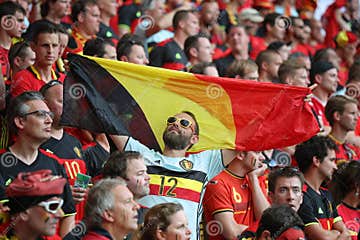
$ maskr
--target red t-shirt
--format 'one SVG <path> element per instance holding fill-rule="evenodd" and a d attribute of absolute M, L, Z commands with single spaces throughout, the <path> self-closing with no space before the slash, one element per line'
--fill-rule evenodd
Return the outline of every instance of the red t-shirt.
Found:
<path fill-rule="evenodd" d="M 3 76 L 5 81 L 8 79 L 10 72 L 10 66 L 9 62 L 8 55 L 9 50 L 4 48 L 0 46 L 0 61 L 2 73 Z"/>
<path fill-rule="evenodd" d="M 340 64 L 340 68 L 338 72 L 339 83 L 341 86 L 345 86 L 348 78 L 348 74 L 349 70 L 346 62 L 342 60 Z"/>
<path fill-rule="evenodd" d="M 267 49 L 267 45 L 264 39 L 260 37 L 252 36 L 250 36 L 250 48 L 249 55 L 252 60 L 255 60 L 259 53 L 262 51 Z"/>
<path fill-rule="evenodd" d="M 28 68 L 20 71 L 15 74 L 12 80 L 10 91 L 11 96 L 14 97 L 24 92 L 29 91 L 38 91 L 40 90 L 42 86 L 46 84 L 46 82 L 41 79 L 40 75 L 33 65 Z M 57 80 L 61 82 L 64 82 L 65 76 L 64 74 L 55 72 L 56 71 L 52 70 L 52 76 L 53 80 Z"/>
<path fill-rule="evenodd" d="M 326 103 L 324 104 L 317 98 L 315 96 L 311 98 L 313 99 L 312 100 L 311 104 L 312 108 L 316 114 L 318 121 L 319 121 L 322 128 L 325 126 L 330 126 L 330 125 L 326 118 L 325 113 L 325 109 Z"/>
<path fill-rule="evenodd" d="M 338 148 L 338 149 L 336 152 L 336 163 L 339 164 L 343 162 L 345 162 L 355 160 L 359 160 L 360 156 L 360 149 L 357 147 L 351 144 L 347 143 L 343 143 L 337 140 L 333 135 L 329 134 L 329 136 L 336 144 Z"/>
<path fill-rule="evenodd" d="M 291 53 L 301 52 L 302 53 L 307 56 L 310 56 L 311 54 L 311 47 L 309 45 L 301 44 L 296 44 L 291 51 Z"/>
<path fill-rule="evenodd" d="M 242 178 L 231 173 L 227 170 L 224 170 L 209 182 L 206 188 L 203 203 L 205 218 L 208 225 L 210 221 L 214 220 L 213 215 L 222 212 L 232 212 L 234 215 L 234 219 L 236 223 L 249 226 L 248 231 L 256 231 L 258 223 L 255 217 L 253 205 L 253 201 L 249 182 L 247 178 Z M 262 190 L 265 195 L 267 195 L 265 179 L 261 177 L 260 180 L 260 185 Z M 209 237 L 210 240 L 224 239 L 221 234 Z"/>
<path fill-rule="evenodd" d="M 358 233 L 360 229 L 360 209 L 358 208 L 353 208 L 343 203 L 342 203 L 337 206 L 337 208 L 338 214 L 342 217 L 343 221 L 348 229 L 349 229 L 352 240 L 357 240 L 358 238 Z"/>

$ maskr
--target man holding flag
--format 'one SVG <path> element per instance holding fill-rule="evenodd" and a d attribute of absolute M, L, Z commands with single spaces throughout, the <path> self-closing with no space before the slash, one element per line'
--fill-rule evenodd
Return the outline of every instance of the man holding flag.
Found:
<path fill-rule="evenodd" d="M 236 155 L 235 149 L 241 151 L 260 151 L 266 149 L 279 148 L 299 143 L 306 140 L 318 132 L 319 128 L 308 104 L 310 89 L 267 83 L 255 83 L 251 81 L 238 81 L 194 74 L 95 58 L 88 58 L 76 55 L 69 55 L 70 71 L 65 82 L 64 91 L 64 107 L 61 121 L 62 125 L 78 127 L 95 132 L 104 132 L 112 135 L 113 140 L 119 150 L 139 151 L 144 157 L 150 177 L 150 194 L 138 202 L 148 208 L 158 203 L 178 201 L 183 205 L 189 220 L 190 227 L 194 233 L 191 239 L 197 239 L 199 222 L 202 211 L 200 204 L 206 183 L 220 172 Z M 168 116 L 166 129 L 161 121 Z M 188 108 L 192 112 L 184 112 L 176 113 Z M 231 150 L 210 150 L 208 149 L 233 149 Z M 188 155 L 189 151 L 198 153 Z M 198 122 L 201 123 L 201 135 Z"/>
<path fill-rule="evenodd" d="M 191 112 L 184 111 L 168 118 L 167 125 L 163 134 L 163 138 L 165 146 L 162 154 L 150 149 L 131 137 L 125 136 L 111 136 L 114 142 L 119 150 L 134 151 L 138 151 L 144 156 L 150 177 L 150 195 L 140 199 L 139 203 L 149 208 L 157 204 L 168 202 L 177 202 L 182 204 L 184 208 L 189 221 L 189 227 L 193 233 L 192 239 L 198 239 L 199 231 L 199 224 L 201 217 L 202 210 L 200 205 L 205 185 L 210 179 L 214 177 L 227 165 L 235 158 L 236 152 L 232 150 L 209 150 L 194 154 L 186 155 L 187 151 L 195 144 L 199 141 L 199 127 L 195 117 Z"/>

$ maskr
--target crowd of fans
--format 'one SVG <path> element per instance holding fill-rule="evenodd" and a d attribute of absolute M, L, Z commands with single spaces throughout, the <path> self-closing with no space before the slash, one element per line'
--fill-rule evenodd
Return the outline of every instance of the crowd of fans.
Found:
<path fill-rule="evenodd" d="M 360 89 L 360 9 L 358 0 L 205 0 L 201 1 L 169 0 L 118 1 L 113 0 L 17 0 L 0 2 L 0 147 L 0 239 L 34 240 L 39 239 L 154 239 L 158 240 L 189 239 L 353 239 L 359 239 L 360 223 L 360 134 L 359 109 Z M 319 133 L 307 141 L 281 149 L 264 149 L 260 152 L 225 149 L 188 154 L 188 150 L 199 141 L 200 128 L 195 115 L 188 109 L 169 117 L 163 134 L 164 148 L 161 152 L 154 151 L 130 136 L 110 135 L 62 126 L 60 121 L 63 110 L 63 84 L 69 68 L 67 54 L 81 54 L 114 60 L 206 75 L 304 87 L 312 90 L 311 107 L 320 129 Z M 285 155 L 289 157 L 288 166 L 278 159 Z"/>

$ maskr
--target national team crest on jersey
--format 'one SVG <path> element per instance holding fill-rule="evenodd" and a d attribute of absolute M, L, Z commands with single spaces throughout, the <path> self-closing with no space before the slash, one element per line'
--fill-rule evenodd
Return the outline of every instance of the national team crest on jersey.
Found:
<path fill-rule="evenodd" d="M 179 164 L 184 170 L 189 171 L 193 169 L 193 163 L 190 161 L 186 159 L 184 159 L 180 161 Z"/>
<path fill-rule="evenodd" d="M 82 157 L 81 154 L 81 152 L 79 148 L 78 147 L 74 147 L 73 149 L 76 155 L 80 158 Z"/>

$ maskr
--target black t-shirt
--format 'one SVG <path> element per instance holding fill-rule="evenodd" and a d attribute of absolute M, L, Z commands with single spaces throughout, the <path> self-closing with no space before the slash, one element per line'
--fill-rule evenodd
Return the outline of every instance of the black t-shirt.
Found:
<path fill-rule="evenodd" d="M 51 151 L 54 154 L 60 158 L 69 159 L 82 159 L 83 155 L 82 148 L 82 146 L 79 140 L 78 140 L 74 137 L 64 132 L 62 138 L 58 140 L 52 137 L 39 147 L 47 151 Z"/>
<path fill-rule="evenodd" d="M 111 27 L 104 25 L 106 24 L 100 23 L 99 33 L 98 31 L 97 36 L 102 38 L 105 39 L 109 39 L 113 41 L 115 45 L 118 42 L 119 38 L 117 34 L 113 31 Z"/>
<path fill-rule="evenodd" d="M 39 150 L 38 155 L 36 159 L 32 164 L 28 165 L 23 162 L 15 157 L 10 151 L 4 149 L 1 151 L 0 156 L 1 161 L 0 168 L 0 184 L 1 188 L 0 195 L 0 201 L 6 200 L 7 198 L 5 194 L 5 187 L 10 184 L 13 179 L 15 179 L 20 172 L 32 172 L 47 169 L 51 170 L 53 175 L 61 176 L 67 179 L 67 176 L 64 169 L 55 159 L 48 156 L 43 153 Z M 66 183 L 62 197 L 64 200 L 64 204 L 62 208 L 66 216 L 67 215 L 72 215 L 76 213 L 75 209 L 75 205 L 73 200 L 71 190 L 69 184 L 70 183 Z"/>
<path fill-rule="evenodd" d="M 142 14 L 141 15 L 140 6 L 137 4 L 133 3 L 129 3 L 125 2 L 124 5 L 121 6 L 118 11 L 118 24 L 124 26 L 128 26 L 130 29 L 133 23 L 135 21 L 140 18 Z"/>
<path fill-rule="evenodd" d="M 169 69 L 185 71 L 186 69 L 186 65 L 188 64 L 188 60 L 184 52 L 176 42 L 172 39 L 168 39 L 163 42 L 160 43 L 151 51 L 150 56 L 150 65 L 152 66 L 165 68 Z"/>
<path fill-rule="evenodd" d="M 231 64 L 234 60 L 235 62 L 235 58 L 231 53 L 226 56 L 218 59 L 214 61 L 215 64 L 217 68 L 219 75 L 219 76 L 224 77 L 226 74 L 227 69 Z"/>
<path fill-rule="evenodd" d="M 324 189 L 320 189 L 320 194 L 318 193 L 308 185 L 305 183 L 303 191 L 304 196 L 303 197 L 303 202 L 300 207 L 298 211 L 299 216 L 301 217 L 305 225 L 305 226 L 318 223 L 322 225 L 323 229 L 328 230 L 332 230 L 332 224 L 340 220 L 341 220 L 337 212 L 336 206 L 330 193 L 330 192 Z"/>

